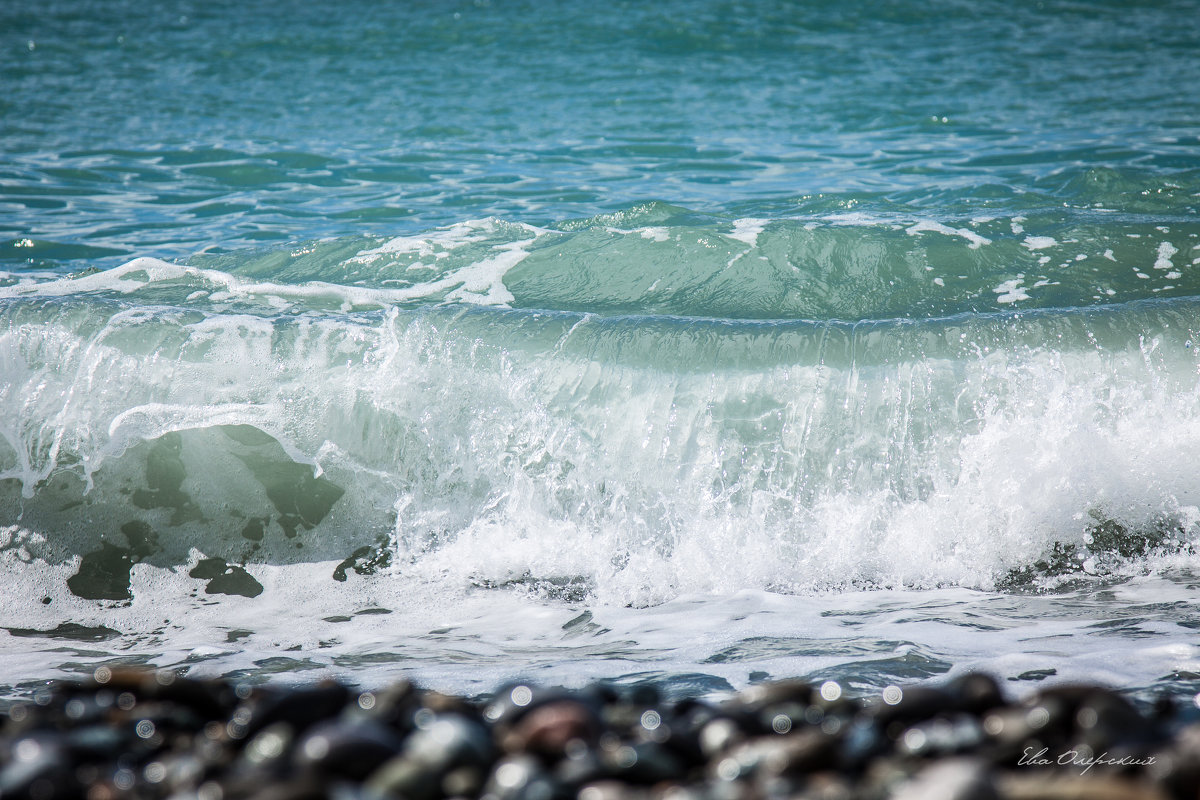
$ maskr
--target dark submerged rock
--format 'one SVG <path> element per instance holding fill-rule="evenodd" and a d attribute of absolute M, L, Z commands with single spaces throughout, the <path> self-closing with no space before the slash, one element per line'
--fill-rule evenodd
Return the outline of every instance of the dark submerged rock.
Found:
<path fill-rule="evenodd" d="M 131 600 L 130 581 L 130 570 L 135 562 L 132 549 L 119 547 L 104 541 L 98 550 L 83 555 L 78 572 L 67 580 L 68 589 L 78 597 L 94 600 Z"/>
<path fill-rule="evenodd" d="M 220 594 L 239 595 L 247 597 L 256 597 L 264 591 L 263 586 L 241 566 L 227 564 L 222 558 L 204 558 L 189 572 L 189 576 L 209 581 L 204 591 L 209 594 Z"/>

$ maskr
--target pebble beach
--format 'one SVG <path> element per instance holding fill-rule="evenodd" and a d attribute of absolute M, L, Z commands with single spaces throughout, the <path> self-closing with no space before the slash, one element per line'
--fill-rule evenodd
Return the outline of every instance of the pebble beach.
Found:
<path fill-rule="evenodd" d="M 0 796 L 10 799 L 196 798 L 202 800 L 353 798 L 531 800 L 741 800 L 784 798 L 888 800 L 1192 800 L 1200 791 L 1200 712 L 1166 701 L 1141 709 L 1120 694 L 1098 686 L 1061 685 L 1012 702 L 986 674 L 968 674 L 942 685 L 889 686 L 877 697 L 848 697 L 835 680 L 817 686 L 799 681 L 765 682 L 732 696 L 665 701 L 652 686 L 597 684 L 574 691 L 516 683 L 480 699 L 424 691 L 406 681 L 365 692 L 334 681 L 286 687 L 191 679 L 173 672 L 102 668 L 90 680 L 56 684 L 8 710 L 0 730 Z"/>

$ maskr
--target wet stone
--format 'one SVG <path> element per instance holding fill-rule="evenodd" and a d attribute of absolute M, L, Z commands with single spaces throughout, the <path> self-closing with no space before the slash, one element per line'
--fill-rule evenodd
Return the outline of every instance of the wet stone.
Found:
<path fill-rule="evenodd" d="M 352 721 L 339 720 L 317 723 L 301 740 L 295 750 L 294 759 L 299 768 L 311 767 L 329 775 L 360 781 L 364 779 L 380 766 L 399 753 L 404 745 L 401 735 L 396 731 L 370 718 Z"/>
<path fill-rule="evenodd" d="M 595 740 L 599 732 L 599 720 L 593 710 L 584 703 L 568 700 L 545 703 L 523 715 L 501 739 L 504 749 L 510 752 L 528 751 L 550 757 L 560 757 L 565 754 L 567 746 L 573 742 L 589 743 Z"/>
<path fill-rule="evenodd" d="M 323 683 L 308 688 L 292 690 L 260 689 L 235 710 L 233 722 L 242 726 L 242 737 L 248 737 L 269 726 L 278 723 L 285 723 L 291 726 L 297 735 L 319 722 L 332 718 L 341 712 L 352 694 L 344 685 L 334 683 Z"/>
<path fill-rule="evenodd" d="M 48 734 L 44 733 L 20 738 L 11 743 L 11 749 L 0 770 L 0 797 L 54 798 L 79 796 L 79 788 L 71 762 L 63 745 Z"/>
<path fill-rule="evenodd" d="M 967 673 L 951 681 L 946 687 L 946 691 L 954 697 L 959 710 L 978 715 L 1003 704 L 1004 700 L 999 684 L 991 676 L 979 673 Z"/>
<path fill-rule="evenodd" d="M 926 767 L 907 783 L 893 796 L 893 800 L 1002 800 L 995 786 L 993 777 L 985 764 L 970 760 L 948 760 Z"/>

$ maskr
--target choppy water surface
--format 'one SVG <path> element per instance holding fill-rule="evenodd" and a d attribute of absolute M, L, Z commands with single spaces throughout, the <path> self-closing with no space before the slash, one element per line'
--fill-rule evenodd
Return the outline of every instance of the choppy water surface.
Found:
<path fill-rule="evenodd" d="M 564 4 L 551 11 L 513 3 L 381 7 L 352 1 L 335 9 L 235 3 L 0 5 L 0 569 L 4 577 L 0 677 L 10 698 L 54 677 L 127 661 L 258 679 L 333 673 L 368 684 L 406 673 L 437 687 L 482 692 L 517 674 L 559 684 L 606 677 L 704 693 L 780 676 L 836 677 L 858 691 L 983 668 L 1024 687 L 1048 680 L 1099 679 L 1131 690 L 1193 694 L 1200 688 L 1196 551 L 1200 531 L 1200 114 L 1188 88 L 1200 82 L 1200 10 L 1195 3 L 1007 5 L 937 2 L 858 11 L 843 4 Z"/>

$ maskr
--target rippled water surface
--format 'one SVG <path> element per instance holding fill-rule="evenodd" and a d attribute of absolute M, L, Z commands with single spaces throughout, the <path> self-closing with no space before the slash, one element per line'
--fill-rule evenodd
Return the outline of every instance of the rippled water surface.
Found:
<path fill-rule="evenodd" d="M 835 677 L 861 692 L 977 668 L 1011 679 L 1014 691 L 1046 681 L 1101 680 L 1135 691 L 1193 694 L 1200 688 L 1196 549 L 1200 534 L 1200 111 L 1200 7 L 1195 3 L 896 3 L 883 10 L 842 3 L 466 4 L 99 3 L 0 3 L 0 565 L 0 677 L 10 698 L 53 678 L 124 660 L 257 679 L 335 674 L 367 684 L 405 673 L 442 688 L 482 692 L 515 675 L 574 685 L 598 677 L 659 683 L 678 693 L 714 692 L 775 676 Z"/>

